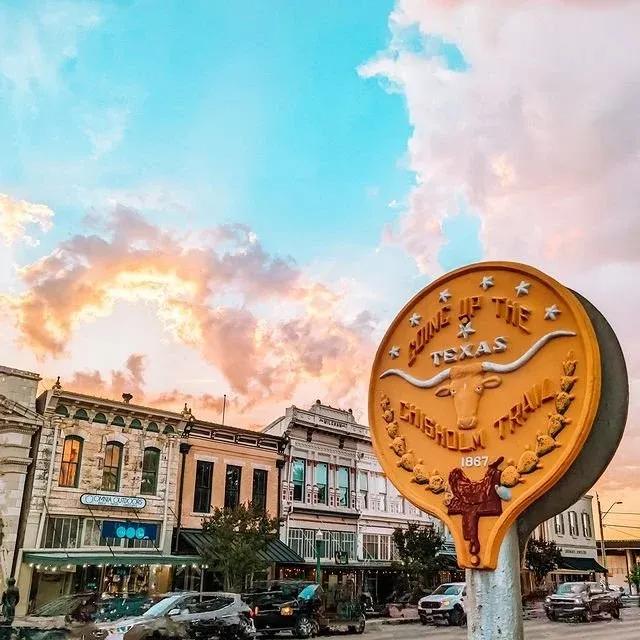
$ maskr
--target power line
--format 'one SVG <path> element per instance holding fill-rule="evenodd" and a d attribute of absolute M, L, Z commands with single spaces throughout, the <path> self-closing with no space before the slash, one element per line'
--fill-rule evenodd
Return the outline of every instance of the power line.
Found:
<path fill-rule="evenodd" d="M 605 529 L 607 527 L 612 527 L 617 526 L 625 528 L 640 529 L 640 526 L 634 525 L 628 525 L 620 523 L 614 523 L 612 524 L 608 524 L 604 525 Z"/>

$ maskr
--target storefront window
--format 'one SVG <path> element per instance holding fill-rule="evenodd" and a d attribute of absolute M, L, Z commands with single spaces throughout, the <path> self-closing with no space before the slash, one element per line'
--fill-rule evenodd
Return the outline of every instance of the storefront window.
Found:
<path fill-rule="evenodd" d="M 267 470 L 259 469 L 253 469 L 252 505 L 262 511 L 266 511 L 267 487 L 267 482 L 268 474 Z"/>
<path fill-rule="evenodd" d="M 123 445 L 117 442 L 109 442 L 106 446 L 103 470 L 102 483 L 102 489 L 108 491 L 119 491 Z"/>
<path fill-rule="evenodd" d="M 315 468 L 315 483 L 318 493 L 318 503 L 323 504 L 327 504 L 327 498 L 328 494 L 327 490 L 328 486 L 328 465 L 325 463 L 316 463 Z"/>
<path fill-rule="evenodd" d="M 338 505 L 344 507 L 350 506 L 349 501 L 350 484 L 349 479 L 350 470 L 346 467 L 338 467 L 337 474 L 338 501 Z"/>
<path fill-rule="evenodd" d="M 141 494 L 152 495 L 156 494 L 160 456 L 160 452 L 158 448 L 149 447 L 144 449 L 143 461 L 142 478 L 140 492 Z"/>
<path fill-rule="evenodd" d="M 80 463 L 81 459 L 83 442 L 82 438 L 75 436 L 67 436 L 64 441 L 63 452 L 59 480 L 59 486 L 66 487 L 77 487 L 79 480 Z"/>
<path fill-rule="evenodd" d="M 43 547 L 47 548 L 74 548 L 78 546 L 79 519 L 76 517 L 48 517 Z"/>
<path fill-rule="evenodd" d="M 224 505 L 225 509 L 232 509 L 237 507 L 240 502 L 240 496 L 241 476 L 242 468 L 234 465 L 227 465 L 225 481 L 225 492 Z"/>
<path fill-rule="evenodd" d="M 304 459 L 296 458 L 292 461 L 293 500 L 295 501 L 304 501 L 305 477 L 305 472 L 306 462 Z"/>

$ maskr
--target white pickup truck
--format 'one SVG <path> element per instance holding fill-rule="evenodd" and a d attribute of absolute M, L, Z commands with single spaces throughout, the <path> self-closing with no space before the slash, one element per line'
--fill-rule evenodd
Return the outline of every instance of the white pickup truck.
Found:
<path fill-rule="evenodd" d="M 420 619 L 423 624 L 439 619 L 446 620 L 451 626 L 461 626 L 465 624 L 466 620 L 466 610 L 465 606 L 466 596 L 466 585 L 463 581 L 456 583 L 446 583 L 441 585 L 431 594 L 420 599 L 418 606 L 418 611 Z"/>

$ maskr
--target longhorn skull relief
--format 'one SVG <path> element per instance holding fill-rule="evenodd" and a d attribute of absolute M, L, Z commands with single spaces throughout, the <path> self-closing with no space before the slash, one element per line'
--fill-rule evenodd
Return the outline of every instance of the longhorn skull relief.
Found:
<path fill-rule="evenodd" d="M 488 374 L 504 374 L 513 372 L 519 369 L 533 358 L 547 343 L 556 338 L 576 336 L 575 332 L 564 330 L 558 330 L 546 334 L 540 338 L 524 353 L 518 358 L 510 363 L 500 364 L 487 361 L 463 365 L 454 365 L 425 380 L 419 379 L 399 369 L 390 369 L 383 372 L 379 377 L 398 376 L 416 387 L 428 389 L 438 386 L 435 393 L 436 397 L 445 397 L 450 395 L 453 399 L 458 429 L 473 429 L 477 423 L 477 413 L 480 399 L 485 390 L 498 387 L 501 383 L 501 376 Z"/>

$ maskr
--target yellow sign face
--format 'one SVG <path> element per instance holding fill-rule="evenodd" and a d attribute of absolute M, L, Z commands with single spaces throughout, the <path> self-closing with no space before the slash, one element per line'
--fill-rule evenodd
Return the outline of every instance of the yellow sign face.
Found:
<path fill-rule="evenodd" d="M 369 418 L 374 446 L 383 469 L 400 493 L 416 506 L 444 521 L 454 537 L 460 567 L 495 569 L 500 544 L 508 528 L 524 510 L 562 477 L 578 454 L 589 433 L 598 405 L 600 393 L 600 355 L 594 330 L 582 305 L 568 289 L 532 267 L 514 263 L 490 262 L 468 266 L 443 276 L 415 296 L 395 318 L 378 349 L 372 371 L 369 394 Z"/>

